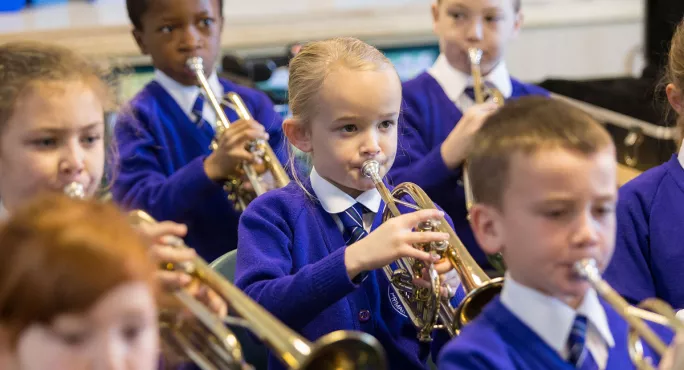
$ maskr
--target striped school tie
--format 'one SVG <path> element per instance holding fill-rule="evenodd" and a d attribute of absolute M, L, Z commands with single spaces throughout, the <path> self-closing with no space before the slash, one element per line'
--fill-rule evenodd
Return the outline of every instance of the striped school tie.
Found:
<path fill-rule="evenodd" d="M 474 103 L 476 101 L 474 87 L 470 86 L 463 91 Z M 491 96 L 488 91 L 489 90 L 485 90 L 484 97 L 484 101 L 487 102 L 491 97 Z M 486 83 L 487 86 L 490 86 L 490 84 Z"/>
<path fill-rule="evenodd" d="M 581 315 L 577 315 L 574 321 L 568 340 L 569 355 L 568 362 L 578 369 L 585 370 L 597 370 L 598 366 L 595 362 L 591 354 L 585 344 L 587 327 L 588 324 L 586 316 Z"/>
<path fill-rule="evenodd" d="M 213 128 L 209 122 L 204 119 L 203 114 L 203 109 L 205 101 L 204 95 L 200 92 L 192 108 L 192 113 L 195 117 L 195 123 L 199 129 L 206 133 L 212 138 L 215 134 Z"/>
<path fill-rule="evenodd" d="M 356 242 L 362 238 L 369 235 L 363 226 L 363 213 L 368 210 L 360 203 L 356 203 L 343 212 L 337 214 L 344 228 L 343 235 L 346 245 L 350 245 Z"/>

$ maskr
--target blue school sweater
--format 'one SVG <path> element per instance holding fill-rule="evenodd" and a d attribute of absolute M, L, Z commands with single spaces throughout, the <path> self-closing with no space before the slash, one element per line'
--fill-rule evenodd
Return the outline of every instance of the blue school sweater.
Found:
<path fill-rule="evenodd" d="M 461 179 L 461 168 L 449 170 L 441 157 L 440 146 L 461 118 L 463 114 L 447 96 L 437 81 L 429 73 L 425 72 L 403 84 L 403 108 L 399 129 L 399 143 L 395 162 L 389 173 L 391 181 L 396 184 L 407 181 L 415 183 L 422 188 L 435 203 L 440 205 L 453 220 L 456 232 L 475 260 L 484 268 L 491 268 L 484 253 L 480 248 L 475 239 L 466 216 L 465 195 Z M 524 84 L 512 78 L 512 98 L 530 95 L 541 95 L 548 96 L 548 92 L 540 87 Z"/>
<path fill-rule="evenodd" d="M 612 260 L 604 274 L 606 280 L 621 294 L 633 303 L 652 297 L 657 297 L 666 301 L 676 309 L 684 309 L 684 286 L 680 283 L 684 278 L 684 172 L 675 154 L 669 161 L 657 167 L 650 169 L 620 188 L 617 209 L 617 233 L 615 250 Z"/>
<path fill-rule="evenodd" d="M 344 261 L 345 242 L 332 216 L 316 201 L 308 196 L 297 183 L 293 182 L 286 187 L 268 192 L 252 202 L 243 214 L 240 220 L 235 284 L 285 324 L 312 341 L 337 330 L 354 330 L 367 332 L 376 337 L 385 349 L 390 369 L 425 369 L 427 357 L 431 350 L 430 345 L 418 343 L 416 330 L 400 304 L 382 270 L 371 271 L 359 285 L 349 279 Z M 283 369 L 275 356 L 269 354 L 269 369 Z M 434 354 L 445 341 L 437 339 L 432 344 Z M 380 225 L 382 212 L 378 212 L 373 225 Z M 463 297 L 458 295 L 451 300 L 454 305 Z M 308 192 L 314 194 L 308 182 Z"/>
<path fill-rule="evenodd" d="M 451 370 L 466 369 L 471 370 L 482 369 L 501 370 L 499 369 L 538 370 L 558 369 L 563 370 L 575 370 L 574 366 L 565 361 L 556 351 L 547 344 L 534 332 L 505 307 L 498 297 L 487 305 L 481 315 L 463 329 L 460 335 L 445 346 L 439 356 L 438 369 L 443 370 Z M 605 310 L 610 329 L 615 341 L 615 346 L 609 349 L 606 370 L 617 370 L 634 369 L 627 350 L 627 337 L 628 329 L 625 321 L 604 301 L 599 299 Z M 672 334 L 661 327 L 654 329 L 668 344 L 672 339 Z M 659 359 L 644 342 L 647 355 L 654 359 L 656 365 Z"/>
<path fill-rule="evenodd" d="M 145 210 L 158 220 L 169 220 L 186 224 L 188 228 L 186 242 L 204 258 L 210 261 L 236 248 L 239 215 L 227 197 L 222 184 L 211 181 L 205 173 L 203 163 L 211 151 L 209 147 L 214 134 L 201 129 L 194 123 L 160 84 L 153 80 L 137 94 L 118 118 L 115 129 L 120 159 L 120 168 L 112 188 L 113 198 L 127 208 Z M 286 157 L 281 128 L 282 120 L 274 110 L 272 103 L 264 93 L 221 80 L 225 92 L 234 91 L 240 95 L 256 120 L 265 126 L 270 136 L 269 142 L 283 164 Z M 239 119 L 234 111 L 226 109 L 228 120 L 234 121 Z"/>

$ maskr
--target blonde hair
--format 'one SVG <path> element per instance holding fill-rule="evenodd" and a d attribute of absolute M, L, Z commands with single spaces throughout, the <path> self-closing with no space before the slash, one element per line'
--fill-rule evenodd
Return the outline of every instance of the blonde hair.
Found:
<path fill-rule="evenodd" d="M 311 124 L 312 118 L 317 111 L 319 103 L 316 98 L 329 74 L 343 68 L 354 71 L 380 71 L 394 68 L 391 62 L 384 54 L 374 47 L 358 39 L 349 37 L 342 37 L 306 43 L 290 63 L 290 73 L 288 85 L 289 105 L 293 118 L 307 127 Z M 294 152 L 290 147 L 289 159 L 292 172 L 296 182 L 303 187 L 298 175 L 298 168 Z M 311 159 L 307 155 L 302 154 L 298 155 L 309 168 Z"/>
<path fill-rule="evenodd" d="M 668 59 L 668 65 L 665 73 L 666 82 L 674 84 L 680 92 L 684 93 L 684 20 L 676 28 L 672 37 Z M 680 146 L 684 137 L 684 115 L 680 115 L 677 119 L 676 123 L 677 127 L 677 145 Z"/>

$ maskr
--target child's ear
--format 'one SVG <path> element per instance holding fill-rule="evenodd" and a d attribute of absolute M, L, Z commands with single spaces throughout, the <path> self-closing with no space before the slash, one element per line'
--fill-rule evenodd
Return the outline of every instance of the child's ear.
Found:
<path fill-rule="evenodd" d="M 143 33 L 140 29 L 134 28 L 132 32 L 133 37 L 135 40 L 140 50 L 143 55 L 147 55 L 149 54 L 145 43 L 143 39 Z"/>
<path fill-rule="evenodd" d="M 504 234 L 500 224 L 500 215 L 497 209 L 488 205 L 478 204 L 474 204 L 470 210 L 470 222 L 475 238 L 485 253 L 489 255 L 501 252 L 504 244 Z"/>
<path fill-rule="evenodd" d="M 519 34 L 523 24 L 524 18 L 522 12 L 518 11 L 515 15 L 514 26 L 513 31 L 511 35 L 511 38 L 516 38 Z"/>
<path fill-rule="evenodd" d="M 303 152 L 308 153 L 313 150 L 310 131 L 303 122 L 295 118 L 288 118 L 282 123 L 283 131 L 289 142 L 298 149 Z"/>
<path fill-rule="evenodd" d="M 436 1 L 432 3 L 431 8 L 431 12 L 433 20 L 433 32 L 437 34 L 437 25 L 439 18 L 439 6 Z"/>
<path fill-rule="evenodd" d="M 673 109 L 681 116 L 684 112 L 684 104 L 683 100 L 684 96 L 681 90 L 671 83 L 666 86 L 666 94 L 669 102 Z"/>

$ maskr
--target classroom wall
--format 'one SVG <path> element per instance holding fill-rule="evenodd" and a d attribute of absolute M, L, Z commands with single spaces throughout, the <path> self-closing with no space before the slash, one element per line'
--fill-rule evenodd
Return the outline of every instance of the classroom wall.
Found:
<path fill-rule="evenodd" d="M 511 72 L 523 80 L 538 81 L 548 77 L 579 78 L 612 77 L 638 72 L 640 62 L 639 49 L 643 42 L 643 0 L 522 0 L 525 22 L 523 32 L 510 48 L 507 59 Z M 437 42 L 431 32 L 430 0 L 261 0 L 257 1 L 225 0 L 226 25 L 223 36 L 223 47 L 227 50 L 234 50 L 246 56 L 282 52 L 282 47 L 290 42 L 344 35 L 356 36 L 382 47 L 423 44 L 433 44 Z M 129 64 L 145 64 L 149 61 L 140 55 L 131 37 L 123 0 L 99 0 L 93 4 L 74 0 L 67 5 L 47 6 L 13 14 L 0 14 L 0 41 L 35 39 L 55 42 L 78 50 L 87 54 Z"/>

